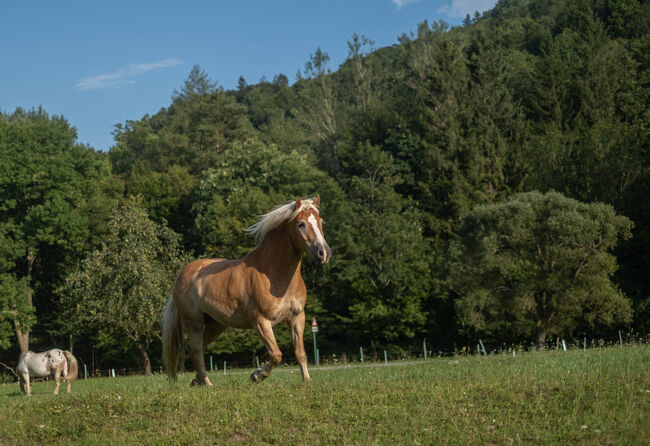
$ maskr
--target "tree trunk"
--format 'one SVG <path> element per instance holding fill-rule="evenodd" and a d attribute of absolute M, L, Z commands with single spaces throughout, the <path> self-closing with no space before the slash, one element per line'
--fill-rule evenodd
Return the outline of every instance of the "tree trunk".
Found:
<path fill-rule="evenodd" d="M 33 306 L 32 277 L 32 271 L 35 255 L 32 248 L 28 248 L 27 253 L 27 270 L 26 275 L 27 295 L 26 293 L 27 301 L 27 306 L 30 310 Z M 18 320 L 17 315 L 14 315 L 14 325 L 20 348 L 21 352 L 25 352 L 29 351 L 29 327 L 27 326 L 23 328 Z"/>
<path fill-rule="evenodd" d="M 25 353 L 29 351 L 28 333 L 23 333 L 20 323 L 17 319 L 17 315 L 14 315 L 14 324 L 15 330 L 19 345 L 21 353 Z"/>
<path fill-rule="evenodd" d="M 536 336 L 536 346 L 538 351 L 541 351 L 545 349 L 546 332 L 546 328 L 544 326 L 541 321 L 537 321 Z"/>
<path fill-rule="evenodd" d="M 140 353 L 142 365 L 146 375 L 151 376 L 152 374 L 151 363 L 145 348 L 144 344 L 140 343 L 137 343 L 137 346 Z"/>

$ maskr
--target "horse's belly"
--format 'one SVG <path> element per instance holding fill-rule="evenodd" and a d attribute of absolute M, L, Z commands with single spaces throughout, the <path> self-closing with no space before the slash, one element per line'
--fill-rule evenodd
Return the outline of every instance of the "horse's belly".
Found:
<path fill-rule="evenodd" d="M 26 368 L 30 376 L 37 377 L 44 377 L 50 375 L 49 363 L 42 364 L 40 360 L 36 364 L 30 363 Z"/>
<path fill-rule="evenodd" d="M 251 328 L 249 320 L 245 317 L 243 313 L 236 308 L 231 308 L 233 306 L 214 300 L 204 302 L 204 310 L 210 317 L 223 326 L 242 329 Z"/>

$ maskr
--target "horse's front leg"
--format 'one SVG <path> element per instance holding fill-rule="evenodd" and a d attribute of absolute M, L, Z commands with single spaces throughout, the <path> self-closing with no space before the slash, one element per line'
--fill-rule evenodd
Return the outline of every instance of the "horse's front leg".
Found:
<path fill-rule="evenodd" d="M 251 375 L 251 380 L 254 382 L 260 382 L 269 376 L 274 366 L 276 366 L 281 363 L 282 358 L 282 354 L 278 346 L 272 329 L 272 325 L 270 320 L 262 318 L 258 320 L 255 328 L 266 347 L 269 354 L 270 360 L 265 362 L 263 366 L 256 370 Z"/>
<path fill-rule="evenodd" d="M 30 378 L 28 373 L 19 372 L 21 376 L 19 376 L 21 392 L 25 395 L 31 395 Z"/>
<path fill-rule="evenodd" d="M 296 359 L 300 367 L 303 381 L 311 381 L 307 366 L 306 354 L 304 346 L 303 335 L 305 324 L 305 313 L 303 311 L 293 318 L 289 320 L 289 326 L 291 331 L 295 354 Z"/>

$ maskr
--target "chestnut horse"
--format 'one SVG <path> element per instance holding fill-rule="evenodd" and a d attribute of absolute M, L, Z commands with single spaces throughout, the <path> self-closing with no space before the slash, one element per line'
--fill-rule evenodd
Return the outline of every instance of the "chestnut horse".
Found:
<path fill-rule="evenodd" d="M 278 347 L 272 328 L 278 323 L 287 322 L 291 332 L 297 361 L 300 367 L 303 380 L 310 380 L 303 341 L 305 318 L 306 287 L 301 274 L 302 253 L 309 252 L 320 265 L 329 261 L 331 251 L 324 238 L 319 210 L 320 196 L 311 199 L 301 200 L 278 206 L 264 216 L 246 231 L 258 236 L 261 241 L 255 249 L 240 260 L 214 259 L 202 259 L 193 261 L 183 268 L 175 281 L 171 296 L 162 315 L 163 354 L 168 375 L 174 381 L 183 356 L 183 331 L 188 339 L 190 359 L 196 371 L 192 385 L 212 385 L 207 376 L 204 360 L 204 348 L 228 327 L 256 330 L 271 358 L 251 374 L 251 381 L 260 382 L 270 375 L 273 368 L 281 362 L 282 354 Z"/>

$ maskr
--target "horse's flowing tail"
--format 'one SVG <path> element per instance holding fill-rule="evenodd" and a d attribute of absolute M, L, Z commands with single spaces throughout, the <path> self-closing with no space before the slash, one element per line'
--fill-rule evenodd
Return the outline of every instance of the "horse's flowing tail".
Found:
<path fill-rule="evenodd" d="M 182 329 L 181 321 L 172 296 L 170 297 L 162 315 L 162 333 L 163 355 L 167 373 L 170 379 L 176 380 L 179 367 L 184 355 Z"/>
<path fill-rule="evenodd" d="M 70 381 L 76 379 L 78 375 L 78 363 L 76 359 L 72 354 L 72 353 L 68 351 L 63 351 L 65 358 L 66 356 L 67 366 L 67 372 L 65 376 L 65 381 Z"/>

